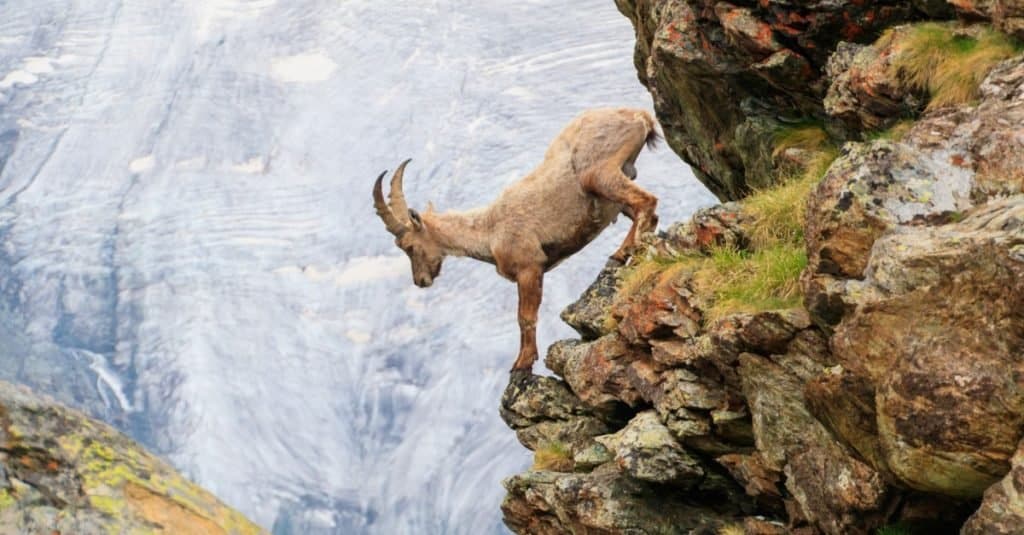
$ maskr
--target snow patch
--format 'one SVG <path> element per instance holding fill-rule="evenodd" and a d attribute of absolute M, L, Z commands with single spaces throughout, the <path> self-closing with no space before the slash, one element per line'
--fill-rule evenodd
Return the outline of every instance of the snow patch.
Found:
<path fill-rule="evenodd" d="M 132 160 L 129 164 L 129 170 L 133 173 L 142 173 L 151 170 L 155 165 L 155 157 L 151 154 L 149 155 Z"/>
<path fill-rule="evenodd" d="M 24 70 L 33 74 L 46 74 L 53 73 L 54 69 L 52 65 L 52 59 L 44 57 L 30 57 L 24 59 Z"/>
<path fill-rule="evenodd" d="M 17 84 L 23 86 L 31 85 L 37 82 L 40 79 L 34 74 L 24 70 L 16 70 L 11 72 L 2 80 L 0 80 L 0 89 L 8 89 L 13 87 Z"/>
<path fill-rule="evenodd" d="M 353 286 L 381 280 L 396 278 L 406 274 L 409 270 L 407 258 L 400 256 L 365 256 L 352 258 L 340 267 L 304 266 L 290 266 L 277 269 L 275 272 L 282 275 L 293 275 L 300 274 L 315 282 L 329 282 L 340 288 Z"/>
<path fill-rule="evenodd" d="M 231 165 L 229 169 L 234 172 L 249 174 L 265 174 L 268 167 L 268 161 L 262 157 L 257 156 L 241 163 Z"/>
<path fill-rule="evenodd" d="M 317 82 L 324 81 L 330 78 L 337 68 L 337 64 L 323 51 L 309 53 L 274 59 L 271 65 L 271 72 L 274 78 L 282 82 L 289 83 Z"/>
<path fill-rule="evenodd" d="M 345 332 L 346 337 L 354 343 L 360 345 L 364 345 L 370 342 L 372 338 L 371 334 L 366 332 L 351 329 Z"/>

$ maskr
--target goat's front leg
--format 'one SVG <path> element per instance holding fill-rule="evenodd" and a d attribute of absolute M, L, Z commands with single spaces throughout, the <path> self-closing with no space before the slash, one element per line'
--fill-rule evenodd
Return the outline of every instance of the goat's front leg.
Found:
<path fill-rule="evenodd" d="M 536 339 L 536 327 L 539 307 L 542 299 L 543 283 L 543 270 L 539 265 L 520 269 L 516 277 L 519 298 L 518 319 L 521 335 L 520 352 L 511 371 L 532 371 L 532 367 L 538 356 L 538 351 Z"/>
<path fill-rule="evenodd" d="M 658 218 L 655 212 L 657 201 L 656 197 L 638 186 L 617 166 L 604 166 L 587 172 L 583 177 L 583 185 L 586 191 L 622 205 L 624 213 L 634 221 L 620 248 L 610 258 L 623 264 L 627 260 L 636 246 L 639 238 L 644 233 L 654 230 L 657 226 Z"/>

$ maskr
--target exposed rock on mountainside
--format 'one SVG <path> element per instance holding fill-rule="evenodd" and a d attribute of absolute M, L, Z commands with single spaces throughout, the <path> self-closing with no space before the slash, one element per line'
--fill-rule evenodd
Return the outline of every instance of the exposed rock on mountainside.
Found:
<path fill-rule="evenodd" d="M 651 88 L 672 144 L 724 198 L 742 197 L 750 186 L 777 184 L 737 202 L 708 209 L 648 240 L 627 267 L 607 270 L 563 317 L 582 337 L 553 344 L 545 362 L 559 378 L 513 378 L 503 400 L 502 415 L 538 460 L 530 472 L 506 480 L 505 523 L 519 533 L 745 533 L 868 534 L 886 525 L 920 533 L 1022 533 L 1020 448 L 1024 427 L 1024 47 L 983 23 L 929 22 L 886 28 L 898 21 L 926 17 L 992 18 L 997 29 L 1012 30 L 1015 3 L 918 2 L 910 4 L 822 2 L 797 7 L 772 0 L 741 8 L 725 3 L 639 0 L 618 5 L 637 22 L 640 77 Z M 782 82 L 749 61 L 798 54 L 808 65 Z M 758 163 L 737 133 L 758 120 L 764 127 Z M 755 96 L 771 104 L 769 115 L 745 114 Z M 787 112 L 804 122 L 783 127 Z"/>
<path fill-rule="evenodd" d="M 829 86 L 824 69 L 838 42 L 864 43 L 873 41 L 886 27 L 926 17 L 952 17 L 952 10 L 941 2 L 853 1 L 819 1 L 794 3 L 777 0 L 733 3 L 705 0 L 615 0 L 620 10 L 633 21 L 637 36 L 635 61 L 640 79 L 651 92 L 667 141 L 693 168 L 698 177 L 722 200 L 742 199 L 751 189 L 771 185 L 773 176 L 772 135 L 776 128 L 811 117 L 824 118 L 823 99 Z"/>
<path fill-rule="evenodd" d="M 166 463 L 150 454 L 119 432 L 80 413 L 34 395 L 24 388 L 0 382 L 0 534 L 30 534 L 164 533 L 171 534 L 255 534 L 263 531 L 178 474 Z"/>

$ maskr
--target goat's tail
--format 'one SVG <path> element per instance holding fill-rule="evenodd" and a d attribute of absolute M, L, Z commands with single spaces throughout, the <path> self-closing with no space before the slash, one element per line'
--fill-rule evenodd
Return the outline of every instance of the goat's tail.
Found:
<path fill-rule="evenodd" d="M 664 139 L 659 132 L 656 122 L 649 112 L 643 111 L 641 115 L 647 129 L 647 135 L 645 139 L 645 143 L 648 149 L 652 150 L 656 148 L 658 143 Z"/>

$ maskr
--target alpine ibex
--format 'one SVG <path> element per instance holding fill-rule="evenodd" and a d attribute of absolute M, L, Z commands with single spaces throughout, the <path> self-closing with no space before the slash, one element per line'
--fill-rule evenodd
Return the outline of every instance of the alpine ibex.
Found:
<path fill-rule="evenodd" d="M 599 109 L 584 112 L 567 125 L 549 147 L 541 164 L 524 178 L 506 188 L 490 206 L 463 212 L 435 213 L 430 205 L 422 215 L 408 208 L 402 188 L 403 174 L 409 159 L 400 165 L 391 179 L 389 202 L 385 202 L 381 185 L 387 170 L 376 179 L 373 192 L 375 210 L 398 245 L 411 259 L 414 284 L 428 288 L 440 272 L 442 262 L 446 255 L 466 256 L 495 265 L 500 276 L 517 283 L 519 296 L 518 317 L 521 334 L 520 350 L 512 370 L 529 371 L 537 357 L 536 325 L 544 274 L 591 241 L 622 213 L 633 221 L 625 240 L 610 259 L 624 264 L 643 233 L 657 228 L 656 197 L 637 186 L 634 162 L 645 144 L 652 145 L 658 136 L 652 116 L 642 109 Z"/>

